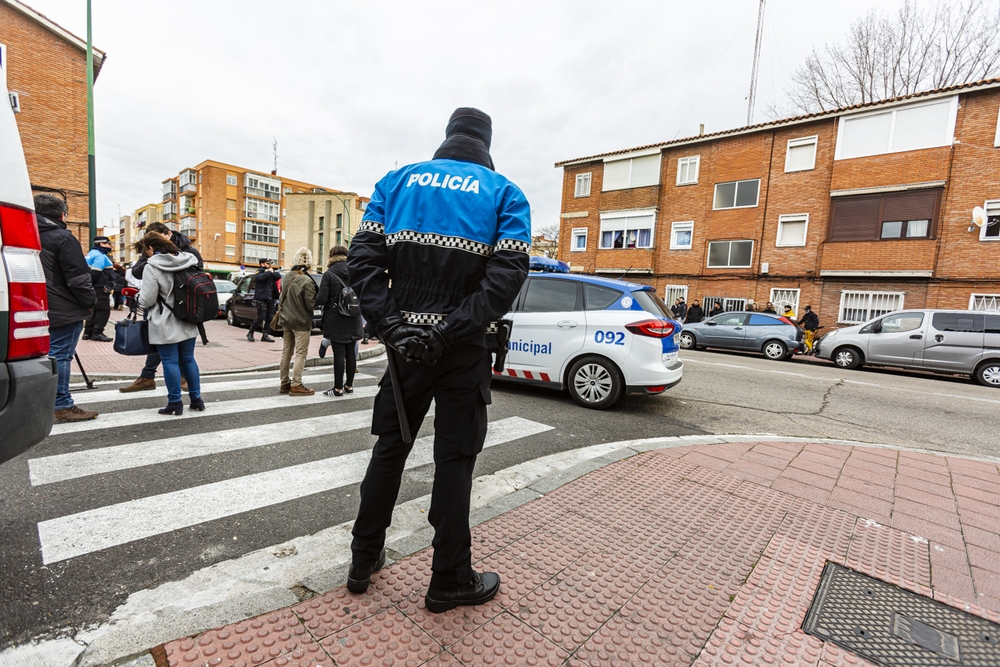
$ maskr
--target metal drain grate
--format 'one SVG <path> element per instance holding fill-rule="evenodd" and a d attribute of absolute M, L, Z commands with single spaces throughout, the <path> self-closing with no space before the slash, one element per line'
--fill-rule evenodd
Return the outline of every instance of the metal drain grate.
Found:
<path fill-rule="evenodd" d="M 1000 625 L 828 561 L 803 626 L 805 632 L 837 645 L 879 665 L 890 667 L 904 666 L 993 667 L 1000 665 Z"/>

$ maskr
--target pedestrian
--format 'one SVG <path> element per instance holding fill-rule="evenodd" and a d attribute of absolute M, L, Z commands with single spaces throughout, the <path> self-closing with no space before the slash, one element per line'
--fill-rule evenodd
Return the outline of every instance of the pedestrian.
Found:
<path fill-rule="evenodd" d="M 755 302 L 751 299 L 748 299 L 746 303 L 746 308 L 745 306 L 746 311 L 751 312 L 755 312 L 756 310 L 756 306 Z"/>
<path fill-rule="evenodd" d="M 791 305 L 785 305 L 781 316 L 788 318 L 794 322 L 796 319 L 796 314 L 793 309 Z"/>
<path fill-rule="evenodd" d="M 121 310 L 124 302 L 124 298 L 122 293 L 122 289 L 127 286 L 126 273 L 125 267 L 119 264 L 116 264 L 114 270 L 115 274 L 114 293 L 113 291 L 114 307 L 115 310 Z"/>
<path fill-rule="evenodd" d="M 474 108 L 460 108 L 450 116 L 444 141 L 430 161 L 408 165 L 386 175 L 377 184 L 347 256 L 352 286 L 359 296 L 363 316 L 386 345 L 391 371 L 381 380 L 373 417 L 373 432 L 379 435 L 360 492 L 360 506 L 353 530 L 352 561 L 347 583 L 350 592 L 365 592 L 372 574 L 385 564 L 384 544 L 406 459 L 413 444 L 404 442 L 394 395 L 402 401 L 410 433 L 417 433 L 433 399 L 438 407 L 434 425 L 435 474 L 428 519 L 434 530 L 432 572 L 424 604 L 434 614 L 459 606 L 482 604 L 494 598 L 501 584 L 497 573 L 473 571 L 469 519 L 473 469 L 487 432 L 487 405 L 490 401 L 491 360 L 488 329 L 509 310 L 527 275 L 531 240 L 529 204 L 518 186 L 496 172 L 489 151 L 492 133 L 490 116 Z"/>
<path fill-rule="evenodd" d="M 316 306 L 316 285 L 309 273 L 309 268 L 312 264 L 312 252 L 304 247 L 298 250 L 293 259 L 293 266 L 285 279 L 278 308 L 278 323 L 283 332 L 283 349 L 279 368 L 280 376 L 280 393 L 296 396 L 310 396 L 316 392 L 302 384 L 302 375 L 308 351 L 313 319 L 313 312 Z M 290 378 L 289 370 L 294 353 L 294 362 Z"/>
<path fill-rule="evenodd" d="M 684 323 L 694 323 L 701 322 L 704 318 L 704 311 L 700 304 L 699 299 L 693 300 L 691 306 L 688 308 Z"/>
<path fill-rule="evenodd" d="M 110 256 L 112 251 L 112 245 L 108 236 L 95 236 L 91 251 L 86 255 L 86 261 L 90 269 L 90 275 L 96 296 L 96 300 L 91 313 L 87 320 L 84 328 L 83 339 L 99 342 L 113 342 L 112 338 L 104 335 L 104 329 L 110 317 L 111 304 L 110 302 L 117 278 L 115 271 L 116 264 Z"/>
<path fill-rule="evenodd" d="M 180 319 L 172 311 L 178 296 L 175 292 L 175 274 L 198 265 L 197 258 L 192 254 L 180 251 L 178 247 L 161 235 L 147 233 L 136 245 L 137 252 L 147 258 L 143 272 L 142 283 L 138 297 L 140 307 L 146 309 L 147 313 L 149 343 L 155 347 L 163 364 L 163 372 L 168 394 L 168 403 L 159 413 L 165 415 L 182 415 L 183 411 L 181 379 L 182 372 L 187 381 L 190 406 L 191 410 L 204 411 L 205 405 L 200 392 L 200 372 L 194 357 L 196 338 L 199 332 L 197 325 Z"/>
<path fill-rule="evenodd" d="M 675 305 L 670 308 L 676 320 L 683 321 L 686 316 L 688 308 L 683 297 L 679 297 L 675 302 Z"/>
<path fill-rule="evenodd" d="M 262 333 L 261 342 L 275 342 L 269 334 L 269 325 L 274 315 L 276 301 L 279 297 L 279 281 L 282 275 L 273 268 L 269 260 L 265 259 L 259 259 L 259 267 L 254 279 L 254 302 L 257 309 L 257 315 L 250 327 L 247 337 L 247 341 L 254 342 L 254 332 L 259 326 Z"/>
<path fill-rule="evenodd" d="M 721 301 L 716 301 L 713 305 L 711 309 L 708 314 L 709 317 L 714 317 L 721 314 L 725 312 Z"/>
<path fill-rule="evenodd" d="M 91 420 L 98 416 L 97 412 L 84 410 L 75 404 L 69 389 L 71 367 L 84 322 L 90 314 L 95 301 L 91 272 L 82 252 L 79 242 L 66 228 L 67 207 L 63 200 L 51 194 L 40 194 L 33 197 L 41 245 L 41 260 L 45 275 L 48 309 L 50 349 L 49 355 L 55 359 L 57 370 L 57 389 L 54 407 L 55 420 L 59 422 Z"/>
<path fill-rule="evenodd" d="M 196 265 L 199 269 L 203 269 L 203 261 L 199 252 L 191 243 L 187 236 L 172 230 L 163 223 L 156 222 L 149 224 L 146 228 L 144 238 L 151 235 L 156 235 L 173 243 L 181 252 L 193 255 L 196 259 Z M 145 364 L 138 378 L 130 385 L 118 389 L 122 393 L 127 393 L 146 390 L 152 390 L 156 388 L 155 377 L 156 371 L 161 362 L 160 355 L 155 350 L 146 357 Z M 141 283 L 148 256 L 140 252 L 131 269 L 131 274 L 136 287 L 141 289 Z M 188 391 L 187 381 L 182 368 L 181 391 Z"/>
<path fill-rule="evenodd" d="M 806 354 L 811 354 L 813 350 L 813 345 L 816 333 L 819 328 L 819 318 L 813 311 L 810 305 L 806 305 L 804 309 L 805 312 L 802 318 L 798 323 L 804 329 L 804 336 L 803 341 L 806 348 Z"/>
<path fill-rule="evenodd" d="M 768 301 L 765 308 L 762 312 L 772 314 L 777 314 L 774 304 L 772 302 Z"/>
<path fill-rule="evenodd" d="M 348 248 L 338 245 L 329 250 L 329 266 L 323 276 L 317 297 L 317 303 L 323 305 L 322 331 L 324 339 L 321 343 L 319 356 L 324 358 L 327 347 L 331 347 L 334 355 L 334 386 L 324 394 L 331 396 L 338 396 L 353 393 L 353 382 L 356 369 L 356 354 L 357 344 L 364 336 L 361 316 L 351 317 L 340 312 L 342 290 L 350 283 L 347 262 Z"/>

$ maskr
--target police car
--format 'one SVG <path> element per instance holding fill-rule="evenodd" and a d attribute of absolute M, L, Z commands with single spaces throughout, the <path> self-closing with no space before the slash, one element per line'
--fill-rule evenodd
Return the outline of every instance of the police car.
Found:
<path fill-rule="evenodd" d="M 684 366 L 678 357 L 681 324 L 670 318 L 667 307 L 650 286 L 591 276 L 531 272 L 506 318 L 513 321 L 505 367 L 502 373 L 495 373 L 495 379 L 567 390 L 578 403 L 586 408 L 603 409 L 613 406 L 624 394 L 659 394 L 680 382 Z"/>

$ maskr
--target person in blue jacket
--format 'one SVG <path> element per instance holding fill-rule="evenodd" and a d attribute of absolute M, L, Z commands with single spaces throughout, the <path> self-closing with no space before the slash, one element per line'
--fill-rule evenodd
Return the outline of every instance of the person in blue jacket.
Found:
<path fill-rule="evenodd" d="M 428 519 L 435 530 L 431 580 L 424 602 L 435 613 L 463 605 L 481 604 L 494 598 L 501 583 L 497 573 L 476 573 L 471 566 L 470 498 L 474 465 L 485 439 L 492 372 L 488 336 L 497 329 L 496 321 L 508 312 L 527 275 L 530 244 L 530 207 L 520 188 L 495 171 L 490 152 L 492 129 L 490 116 L 474 108 L 459 108 L 450 116 L 445 139 L 430 161 L 408 165 L 386 175 L 377 184 L 347 256 L 350 282 L 359 299 L 362 314 L 399 366 L 399 383 L 411 433 L 417 433 L 433 399 L 436 403 L 434 447 L 435 474 Z M 372 434 L 379 435 L 360 491 L 361 501 L 353 532 L 352 565 L 348 575 L 348 589 L 357 593 L 366 591 L 372 574 L 385 564 L 384 542 L 411 444 L 403 442 L 390 374 L 386 374 L 375 399 Z"/>
<path fill-rule="evenodd" d="M 108 236 L 96 236 L 94 240 L 93 247 L 86 256 L 86 261 L 91 271 L 92 285 L 96 295 L 96 300 L 92 311 L 85 324 L 83 335 L 83 339 L 101 342 L 112 342 L 113 338 L 105 335 L 104 330 L 110 318 L 110 297 L 113 292 L 116 279 L 115 269 L 120 265 L 112 259 L 112 245 Z"/>

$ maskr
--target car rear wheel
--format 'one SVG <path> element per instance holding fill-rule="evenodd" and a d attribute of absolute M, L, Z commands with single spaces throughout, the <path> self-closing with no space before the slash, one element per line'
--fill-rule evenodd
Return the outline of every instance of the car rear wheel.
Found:
<path fill-rule="evenodd" d="M 696 349 L 696 340 L 693 334 L 689 332 L 682 332 L 680 339 L 680 347 L 685 350 L 692 349 Z"/>
<path fill-rule="evenodd" d="M 575 401 L 585 407 L 593 409 L 607 409 L 619 401 L 624 392 L 624 382 L 620 373 L 616 366 L 604 358 L 593 356 L 589 356 L 576 361 L 570 369 L 568 376 L 568 386 L 570 394 Z"/>
<path fill-rule="evenodd" d="M 992 360 L 984 363 L 977 368 L 974 375 L 975 380 L 979 383 L 987 387 L 1000 388 L 1000 360 Z"/>
<path fill-rule="evenodd" d="M 788 348 L 783 342 L 776 340 L 772 340 L 766 342 L 763 346 L 762 351 L 765 357 L 772 360 L 785 360 L 788 354 Z"/>
<path fill-rule="evenodd" d="M 861 366 L 862 359 L 859 351 L 854 348 L 848 347 L 844 347 L 833 351 L 832 359 L 838 367 L 848 369 L 855 369 Z"/>
<path fill-rule="evenodd" d="M 232 308 L 227 308 L 227 313 L 226 315 L 227 323 L 232 326 L 237 327 L 241 326 L 242 322 L 237 317 L 234 312 Z"/>

